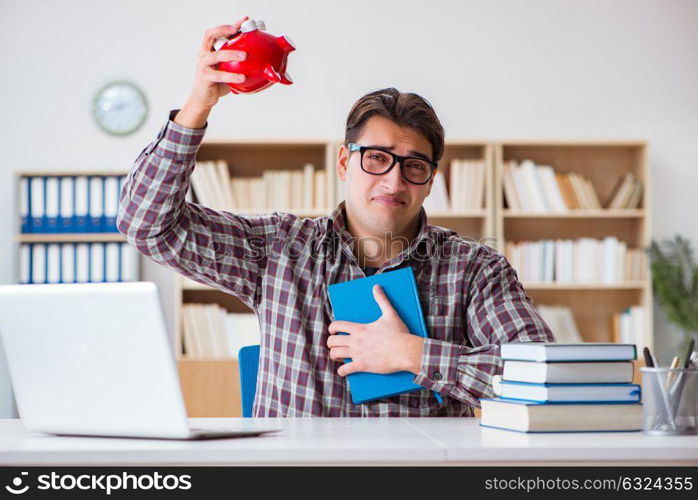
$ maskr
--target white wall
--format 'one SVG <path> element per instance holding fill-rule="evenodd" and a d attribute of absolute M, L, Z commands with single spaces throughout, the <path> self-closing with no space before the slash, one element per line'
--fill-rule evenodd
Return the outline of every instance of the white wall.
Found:
<path fill-rule="evenodd" d="M 310 0 L 276 1 L 69 0 L 53 1 L 0 0 L 0 204 L 0 283 L 11 283 L 15 276 L 15 206 L 13 172 L 19 169 L 74 169 L 129 168 L 136 156 L 157 132 L 169 109 L 181 106 L 190 91 L 196 54 L 205 29 L 233 21 L 245 14 L 266 20 L 269 32 L 290 35 L 299 49 L 290 56 L 289 70 L 296 83 L 289 87 L 276 86 L 258 95 L 225 97 L 210 118 L 209 137 L 286 137 L 341 138 L 347 112 L 354 100 L 367 91 L 386 86 L 418 92 L 432 102 L 450 138 L 642 138 L 650 141 L 654 202 L 654 236 L 686 235 L 698 246 L 697 202 L 698 169 L 698 2 L 691 0 L 394 1 L 315 2 Z M 129 79 L 143 88 L 151 104 L 151 115 L 142 130 L 129 138 L 112 138 L 97 130 L 89 111 L 94 91 L 112 79 Z M 10 413 L 9 383 L 0 368 L 0 416 Z"/>

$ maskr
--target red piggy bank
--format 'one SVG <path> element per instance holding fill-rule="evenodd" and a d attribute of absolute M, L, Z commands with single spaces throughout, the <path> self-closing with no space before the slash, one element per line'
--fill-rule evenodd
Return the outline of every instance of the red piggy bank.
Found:
<path fill-rule="evenodd" d="M 264 22 L 250 19 L 242 23 L 240 31 L 224 43 L 215 45 L 216 50 L 238 50 L 246 52 L 247 56 L 244 61 L 236 62 L 222 62 L 217 64 L 217 69 L 245 75 L 246 79 L 241 83 L 226 83 L 234 94 L 259 92 L 275 83 L 281 83 L 287 85 L 293 83 L 286 71 L 288 54 L 296 49 L 293 43 L 287 36 L 275 36 L 266 32 Z"/>

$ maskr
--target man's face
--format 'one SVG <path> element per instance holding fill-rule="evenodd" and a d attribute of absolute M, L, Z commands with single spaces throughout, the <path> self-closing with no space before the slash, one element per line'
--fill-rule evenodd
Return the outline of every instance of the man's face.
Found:
<path fill-rule="evenodd" d="M 385 175 L 374 175 L 364 172 L 361 168 L 361 153 L 357 151 L 350 153 L 344 144 L 338 154 L 337 170 L 340 180 L 346 181 L 345 192 L 347 215 L 354 226 L 359 226 L 361 230 L 382 239 L 386 232 L 396 236 L 403 235 L 415 219 L 425 198 L 429 194 L 434 178 L 424 185 L 416 185 L 404 180 L 398 163 Z M 384 149 L 400 156 L 418 156 L 423 155 L 432 159 L 432 147 L 427 138 L 415 129 L 401 127 L 390 120 L 381 116 L 373 116 L 367 120 L 359 138 L 354 142 L 361 146 L 373 146 Z"/>

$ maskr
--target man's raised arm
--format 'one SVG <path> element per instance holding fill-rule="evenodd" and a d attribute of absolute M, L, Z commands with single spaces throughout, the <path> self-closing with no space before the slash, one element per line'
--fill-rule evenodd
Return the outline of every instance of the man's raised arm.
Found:
<path fill-rule="evenodd" d="M 173 111 L 155 140 L 141 152 L 128 176 L 121 194 L 117 225 L 118 229 L 139 252 L 159 263 L 195 280 L 229 292 L 241 298 L 248 306 L 255 308 L 258 298 L 260 277 L 267 260 L 267 247 L 278 230 L 279 215 L 240 216 L 186 202 L 185 198 L 195 166 L 195 157 L 205 133 L 207 117 L 219 98 L 230 91 L 225 82 L 239 81 L 244 76 L 217 71 L 211 67 L 222 60 L 238 60 L 245 55 L 230 50 L 213 52 L 211 47 L 217 38 L 230 35 L 238 31 L 244 18 L 231 26 L 220 26 L 207 31 L 201 46 L 192 94 L 181 111 Z"/>

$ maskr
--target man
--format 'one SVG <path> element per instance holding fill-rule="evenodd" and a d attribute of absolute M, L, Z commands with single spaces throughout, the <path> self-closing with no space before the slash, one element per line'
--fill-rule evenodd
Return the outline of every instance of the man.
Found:
<path fill-rule="evenodd" d="M 173 112 L 157 138 L 140 154 L 122 192 L 118 228 L 142 254 L 193 279 L 237 296 L 258 314 L 262 338 L 257 390 L 253 411 L 254 416 L 472 416 L 479 397 L 492 396 L 491 377 L 502 371 L 499 343 L 517 341 L 553 341 L 553 335 L 537 313 L 505 258 L 490 248 L 461 238 L 455 232 L 428 224 L 422 204 L 433 184 L 436 167 L 444 148 L 444 131 L 431 106 L 418 95 L 401 93 L 392 88 L 373 92 L 359 99 L 348 116 L 345 143 L 340 149 L 335 169 L 346 186 L 346 198 L 329 216 L 303 220 L 287 212 L 245 217 L 185 202 L 196 153 L 202 141 L 211 109 L 228 90 L 224 82 L 240 81 L 244 76 L 215 71 L 213 64 L 225 60 L 239 60 L 246 55 L 235 51 L 212 52 L 214 40 L 235 33 L 244 20 L 209 30 L 204 37 L 192 93 L 182 110 Z M 415 275 L 430 337 L 425 340 L 409 333 L 378 286 L 373 294 L 384 315 L 374 323 L 363 325 L 333 320 L 327 285 L 411 265 Z M 352 404 L 345 375 L 359 371 L 386 373 L 406 370 L 415 374 L 414 382 L 428 389 L 360 405 Z"/>

